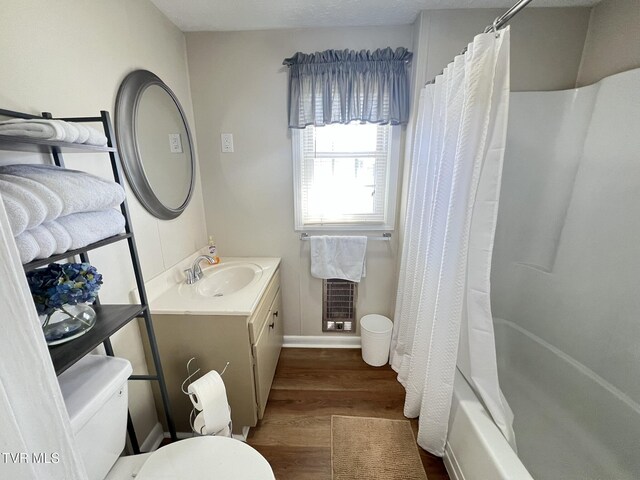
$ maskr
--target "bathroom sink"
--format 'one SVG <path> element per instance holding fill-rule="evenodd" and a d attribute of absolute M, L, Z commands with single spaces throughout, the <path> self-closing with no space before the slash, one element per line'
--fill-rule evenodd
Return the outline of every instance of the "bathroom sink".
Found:
<path fill-rule="evenodd" d="M 203 270 L 203 277 L 195 283 L 190 285 L 182 284 L 179 289 L 181 296 L 189 298 L 200 297 L 221 297 L 230 295 L 236 293 L 260 280 L 264 270 L 257 264 L 245 262 L 231 262 L 213 266 Z"/>

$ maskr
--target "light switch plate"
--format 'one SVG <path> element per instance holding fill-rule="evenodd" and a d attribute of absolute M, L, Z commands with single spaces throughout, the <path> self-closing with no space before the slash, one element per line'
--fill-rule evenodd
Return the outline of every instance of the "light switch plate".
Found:
<path fill-rule="evenodd" d="M 181 141 L 181 137 L 179 133 L 174 133 L 176 134 L 169 134 L 169 140 L 170 152 L 173 153 L 183 153 L 182 143 Z"/>
<path fill-rule="evenodd" d="M 223 153 L 230 153 L 234 152 L 233 138 L 233 134 L 231 133 L 222 133 L 221 136 L 221 149 Z"/>

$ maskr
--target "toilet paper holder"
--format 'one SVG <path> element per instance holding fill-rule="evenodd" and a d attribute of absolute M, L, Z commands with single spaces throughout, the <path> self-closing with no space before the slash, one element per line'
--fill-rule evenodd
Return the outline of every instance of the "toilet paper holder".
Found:
<path fill-rule="evenodd" d="M 192 357 L 187 363 L 186 367 L 188 377 L 181 383 L 181 391 L 191 399 L 193 394 L 187 391 L 188 385 L 185 389 L 185 384 L 190 383 L 190 380 L 202 370 L 198 368 L 191 374 L 191 364 L 197 357 Z M 193 432 L 199 435 L 205 435 L 201 429 L 199 432 L 195 425 L 195 421 L 197 416 L 197 411 L 195 407 L 190 411 L 189 420 L 190 426 Z M 218 435 L 228 428 L 228 435 L 231 436 L 232 430 L 232 423 L 230 420 L 228 427 L 226 427 L 217 432 L 210 434 L 214 436 Z M 220 374 L 221 378 L 225 373 L 231 362 L 227 361 L 225 366 Z M 231 411 L 230 406 L 228 411 Z"/>
<path fill-rule="evenodd" d="M 190 397 L 192 394 L 185 389 L 185 384 L 191 380 L 194 376 L 198 374 L 202 369 L 198 368 L 192 373 L 190 373 L 191 362 L 197 359 L 193 356 L 187 363 L 186 367 L 187 371 L 187 378 L 182 382 L 181 387 L 181 392 Z M 221 378 L 225 373 L 230 364 L 230 361 L 227 361 L 225 366 L 220 374 Z"/>

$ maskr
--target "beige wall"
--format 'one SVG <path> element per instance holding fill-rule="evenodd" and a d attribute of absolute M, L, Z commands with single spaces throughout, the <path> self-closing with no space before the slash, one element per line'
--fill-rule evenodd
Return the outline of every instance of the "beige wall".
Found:
<path fill-rule="evenodd" d="M 281 65 L 283 60 L 298 51 L 309 52 L 333 48 L 372 49 L 380 47 L 411 47 L 412 26 L 393 27 L 315 29 L 238 32 L 207 32 L 186 34 L 189 68 L 196 121 L 208 230 L 216 238 L 221 256 L 282 256 L 282 291 L 286 335 L 321 335 L 321 281 L 310 277 L 309 244 L 299 240 L 299 233 L 294 232 L 291 142 L 286 119 L 287 69 Z M 390 242 L 370 242 L 367 253 L 367 276 L 359 288 L 358 316 L 375 311 L 390 316 L 395 288 L 396 238 Z M 220 154 L 220 132 L 234 133 L 235 153 Z"/>
<path fill-rule="evenodd" d="M 3 0 L 0 18 L 0 108 L 37 113 L 47 110 L 61 116 L 78 116 L 97 115 L 102 108 L 113 112 L 117 89 L 124 76 L 133 69 L 144 68 L 153 71 L 176 92 L 193 126 L 193 117 L 186 60 L 184 35 L 147 0 L 99 0 L 89 1 Z M 172 221 L 159 221 L 147 214 L 129 191 L 128 195 L 144 273 L 147 280 L 157 275 L 205 244 L 204 214 L 199 181 L 192 202 L 183 215 Z M 115 244 L 91 254 L 91 260 L 104 275 L 105 281 L 101 294 L 103 302 L 127 303 L 129 291 L 134 287 L 134 278 L 128 260 L 128 250 L 126 244 Z M 140 442 L 144 439 L 157 421 L 148 382 L 130 382 L 130 403 Z M 116 354 L 130 358 L 137 373 L 146 371 L 138 326 L 133 322 L 113 338 Z M 96 158 L 76 154 L 65 157 L 69 166 L 106 175 L 110 174 L 108 158 L 102 155 Z M 4 163 L 15 161 L 38 160 L 5 153 L 0 159 Z"/>
<path fill-rule="evenodd" d="M 511 22 L 511 91 L 552 90 L 573 88 L 578 70 L 589 19 L 589 8 L 527 8 L 518 14 Z M 504 9 L 461 9 L 457 10 L 428 10 L 421 13 L 416 22 L 420 35 L 419 48 L 427 50 L 419 52 L 418 79 L 422 75 L 421 84 L 437 75 L 469 42 L 498 16 L 503 13 Z"/>
<path fill-rule="evenodd" d="M 640 0 L 604 0 L 592 9 L 583 55 L 576 86 L 582 86 L 594 83 L 610 75 L 640 67 Z"/>

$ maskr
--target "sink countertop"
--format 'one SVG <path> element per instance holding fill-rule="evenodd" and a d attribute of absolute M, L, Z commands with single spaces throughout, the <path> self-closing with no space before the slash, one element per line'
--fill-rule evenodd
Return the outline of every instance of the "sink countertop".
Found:
<path fill-rule="evenodd" d="M 173 284 L 150 300 L 150 310 L 152 314 L 212 315 L 226 315 L 249 316 L 253 313 L 260 299 L 274 275 L 282 259 L 275 257 L 224 257 L 219 264 L 205 267 L 205 262 L 201 263 L 203 273 L 221 266 L 243 263 L 255 264 L 262 268 L 262 274 L 259 280 L 234 293 L 218 297 L 209 297 L 194 295 L 188 298 L 180 293 L 180 288 L 184 281 Z M 185 285 L 181 288 L 197 288 L 198 282 L 192 285 Z"/>

